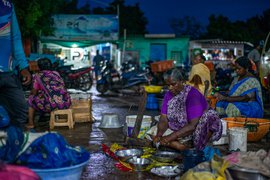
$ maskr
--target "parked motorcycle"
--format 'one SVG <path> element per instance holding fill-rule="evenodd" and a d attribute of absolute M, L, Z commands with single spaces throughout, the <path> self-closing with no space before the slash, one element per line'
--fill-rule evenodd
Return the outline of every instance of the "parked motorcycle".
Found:
<path fill-rule="evenodd" d="M 151 77 L 147 72 L 141 72 L 137 69 L 136 68 L 128 70 L 126 67 L 122 67 L 121 70 L 121 74 L 115 69 L 112 63 L 113 62 L 107 61 L 101 71 L 100 75 L 98 76 L 96 88 L 97 88 L 97 91 L 103 94 L 109 90 L 116 91 L 116 92 L 123 89 L 131 89 L 135 91 L 139 90 L 139 86 L 143 84 L 149 84 L 152 78 Z"/>
<path fill-rule="evenodd" d="M 62 66 L 57 68 L 57 70 L 60 74 L 64 81 L 66 88 L 71 88 L 78 89 L 84 91 L 90 90 L 92 86 L 93 82 L 93 79 L 92 74 L 93 68 L 91 67 L 87 67 L 81 68 L 74 70 L 71 69 L 72 65 L 68 66 Z"/>

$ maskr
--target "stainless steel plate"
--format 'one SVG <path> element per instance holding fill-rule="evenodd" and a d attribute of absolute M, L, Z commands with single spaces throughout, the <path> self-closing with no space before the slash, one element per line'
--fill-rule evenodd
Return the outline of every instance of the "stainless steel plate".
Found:
<path fill-rule="evenodd" d="M 175 166 L 166 166 L 156 167 L 151 169 L 150 172 L 156 175 L 164 177 L 171 177 L 180 175 L 183 171 L 183 165 L 181 164 L 182 165 L 178 165 L 176 169 Z"/>
<path fill-rule="evenodd" d="M 171 162 L 176 158 L 179 156 L 180 156 L 180 154 L 176 152 L 166 151 L 157 151 L 152 157 L 156 160 L 160 162 Z"/>

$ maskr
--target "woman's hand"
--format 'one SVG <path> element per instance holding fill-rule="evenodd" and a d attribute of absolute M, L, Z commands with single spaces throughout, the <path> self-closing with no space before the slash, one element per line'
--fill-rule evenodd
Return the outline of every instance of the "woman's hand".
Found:
<path fill-rule="evenodd" d="M 22 82 L 23 80 L 22 84 L 25 85 L 29 85 L 31 82 L 31 76 L 30 72 L 26 69 L 22 69 L 24 70 L 20 70 L 22 71 L 20 72 L 23 78 L 23 79 Z"/>
<path fill-rule="evenodd" d="M 155 144 L 159 142 L 160 142 L 161 137 L 157 136 L 153 137 L 153 143 Z"/>
<path fill-rule="evenodd" d="M 217 98 L 218 101 L 226 101 L 227 97 L 217 92 L 213 95 Z"/>
<path fill-rule="evenodd" d="M 30 93 L 32 95 L 36 95 L 37 94 L 37 90 L 36 89 L 32 89 Z"/>
<path fill-rule="evenodd" d="M 174 133 L 169 134 L 171 135 L 164 136 L 160 138 L 160 144 L 166 146 L 168 146 L 170 143 L 171 142 L 176 140 L 177 138 L 176 134 Z"/>

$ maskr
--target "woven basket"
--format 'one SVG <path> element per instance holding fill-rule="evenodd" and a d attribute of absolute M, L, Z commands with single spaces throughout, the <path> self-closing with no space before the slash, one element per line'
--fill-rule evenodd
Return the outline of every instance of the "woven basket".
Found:
<path fill-rule="evenodd" d="M 228 129 L 234 127 L 244 127 L 248 129 L 248 135 L 247 133 L 248 142 L 253 142 L 261 140 L 268 132 L 270 128 L 270 120 L 266 119 L 255 118 L 237 117 L 231 117 L 227 118 L 223 118 L 226 122 L 227 120 L 227 127 Z"/>

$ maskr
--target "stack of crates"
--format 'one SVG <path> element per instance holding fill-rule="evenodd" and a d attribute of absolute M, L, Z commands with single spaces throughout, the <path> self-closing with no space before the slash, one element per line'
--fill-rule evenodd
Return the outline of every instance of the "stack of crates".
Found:
<path fill-rule="evenodd" d="M 152 63 L 151 63 L 150 67 L 151 65 L 151 71 L 154 72 L 164 72 L 173 68 L 174 64 L 174 61 L 172 60 L 163 60 L 165 61 L 160 61 Z"/>
<path fill-rule="evenodd" d="M 73 111 L 73 118 L 75 122 L 91 122 L 93 121 L 92 112 L 92 101 L 91 96 L 90 98 L 84 99 L 72 99 L 72 104 L 71 108 Z"/>

